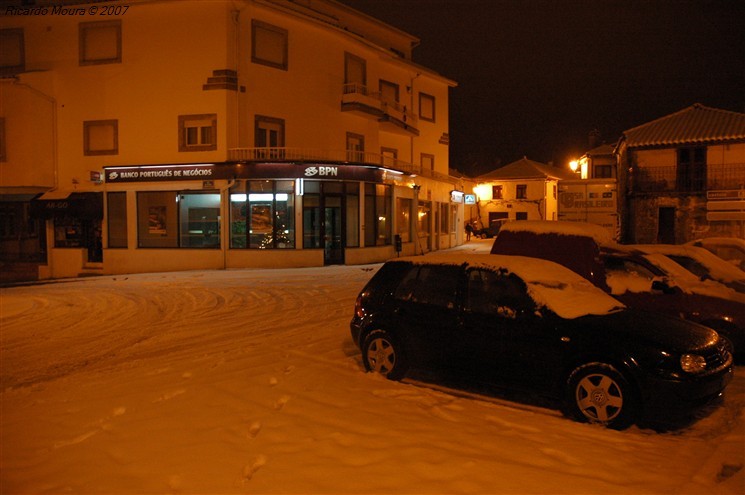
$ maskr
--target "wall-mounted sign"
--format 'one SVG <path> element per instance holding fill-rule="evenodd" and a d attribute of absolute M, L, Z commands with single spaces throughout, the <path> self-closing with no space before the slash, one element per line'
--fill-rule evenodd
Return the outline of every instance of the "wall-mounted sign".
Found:
<path fill-rule="evenodd" d="M 107 183 L 149 182 L 194 180 L 211 181 L 225 179 L 325 179 L 377 182 L 384 182 L 385 170 L 380 167 L 347 165 L 279 163 L 225 163 L 223 164 L 115 166 L 104 168 L 105 179 Z"/>
<path fill-rule="evenodd" d="M 461 191 L 454 190 L 450 192 L 450 199 L 452 203 L 463 203 L 465 194 Z"/>
<path fill-rule="evenodd" d="M 464 197 L 465 204 L 469 205 L 473 205 L 476 204 L 476 195 L 472 194 L 465 194 Z"/>

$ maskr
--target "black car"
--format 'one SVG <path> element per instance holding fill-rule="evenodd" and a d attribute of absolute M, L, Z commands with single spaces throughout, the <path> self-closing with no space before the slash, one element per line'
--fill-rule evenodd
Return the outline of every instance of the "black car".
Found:
<path fill-rule="evenodd" d="M 411 368 L 454 370 L 500 386 L 541 393 L 562 400 L 566 414 L 578 420 L 600 423 L 613 428 L 624 428 L 643 418 L 669 418 L 687 413 L 721 394 L 733 374 L 731 353 L 714 330 L 684 320 L 657 314 L 631 310 L 572 271 L 553 262 L 527 257 L 452 253 L 395 259 L 384 264 L 358 295 L 351 325 L 352 338 L 361 350 L 364 367 L 395 380 L 403 378 Z"/>

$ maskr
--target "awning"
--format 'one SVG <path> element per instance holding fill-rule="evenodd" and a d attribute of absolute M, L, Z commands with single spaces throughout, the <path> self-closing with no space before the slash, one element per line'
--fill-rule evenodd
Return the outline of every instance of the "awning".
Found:
<path fill-rule="evenodd" d="M 98 192 L 78 192 L 57 190 L 53 190 L 42 194 L 31 200 L 29 212 L 31 217 L 37 218 L 72 217 L 83 219 L 103 219 L 103 194 Z"/>

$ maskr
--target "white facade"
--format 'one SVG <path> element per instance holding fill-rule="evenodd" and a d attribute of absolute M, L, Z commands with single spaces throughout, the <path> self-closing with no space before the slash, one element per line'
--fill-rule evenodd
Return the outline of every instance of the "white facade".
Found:
<path fill-rule="evenodd" d="M 402 255 L 444 248 L 462 243 L 463 205 L 450 202 L 450 192 L 464 187 L 448 174 L 448 91 L 455 83 L 411 62 L 411 51 L 418 39 L 331 0 L 133 1 L 107 16 L 90 15 L 90 3 L 68 6 L 68 16 L 52 5 L 34 13 L 21 10 L 0 16 L 0 29 L 9 52 L 4 53 L 0 91 L 5 150 L 0 188 L 8 204 L 30 203 L 31 214 L 47 219 L 39 237 L 46 260 L 39 268 L 40 278 L 74 276 L 83 273 L 115 273 L 254 266 L 312 266 L 325 264 L 379 262 L 396 255 L 395 235 L 402 236 Z M 95 213 L 81 203 L 92 197 L 72 194 L 101 193 L 102 211 Z M 97 12 L 122 5 L 96 2 Z M 99 241 L 102 255 L 94 252 Z"/>

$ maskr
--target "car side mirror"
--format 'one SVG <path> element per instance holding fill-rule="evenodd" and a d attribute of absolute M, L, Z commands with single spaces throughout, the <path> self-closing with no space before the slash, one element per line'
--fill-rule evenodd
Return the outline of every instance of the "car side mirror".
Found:
<path fill-rule="evenodd" d="M 660 292 L 664 294 L 673 294 L 674 290 L 666 281 L 660 280 L 654 280 L 652 283 L 652 290 L 655 291 Z"/>

